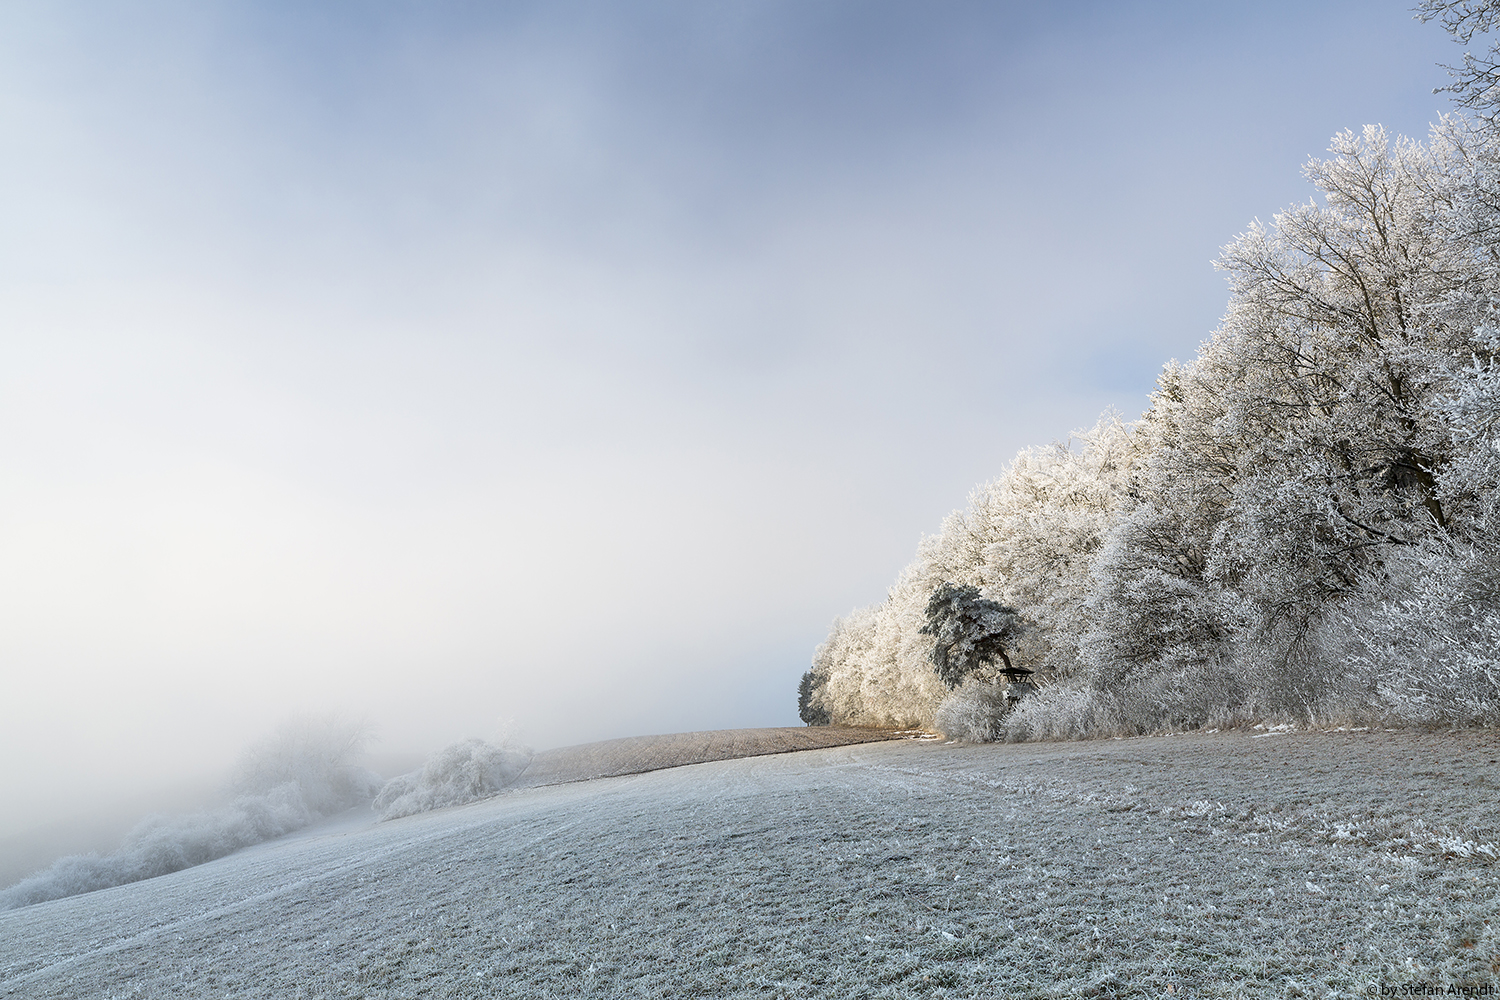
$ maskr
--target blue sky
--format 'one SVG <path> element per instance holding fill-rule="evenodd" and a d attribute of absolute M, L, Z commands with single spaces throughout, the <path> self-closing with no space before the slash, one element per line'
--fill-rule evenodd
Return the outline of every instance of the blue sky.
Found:
<path fill-rule="evenodd" d="M 1421 135 L 1447 102 L 1431 93 L 1461 50 L 1401 4 L 880 3 L 195 4 L 8 4 L 0 14 L 0 673 L 0 755 L 30 765 L 3 780 L 12 802 L 217 768 L 288 711 L 337 709 L 374 720 L 390 750 L 426 751 L 512 716 L 537 745 L 682 729 L 795 724 L 794 685 L 834 616 L 879 599 L 924 533 L 1025 446 L 1062 438 L 1109 407 L 1138 415 L 1163 361 L 1191 356 L 1223 310 L 1226 289 L 1209 262 L 1246 223 L 1311 195 L 1299 167 L 1338 130 L 1373 123 Z"/>

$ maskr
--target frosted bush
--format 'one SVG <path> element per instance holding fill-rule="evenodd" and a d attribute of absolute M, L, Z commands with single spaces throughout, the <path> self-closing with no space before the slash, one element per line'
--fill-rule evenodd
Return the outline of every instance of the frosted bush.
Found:
<path fill-rule="evenodd" d="M 1056 739 L 1079 739 L 1108 735 L 1117 725 L 1105 698 L 1098 691 L 1053 685 L 1019 703 L 996 737 L 1009 742 Z"/>
<path fill-rule="evenodd" d="M 144 880 L 199 865 L 306 827 L 318 819 L 369 800 L 379 786 L 378 776 L 354 763 L 369 737 L 363 725 L 345 723 L 333 717 L 297 717 L 281 725 L 275 734 L 252 745 L 243 757 L 234 785 L 243 793 L 223 807 L 175 817 L 149 817 L 132 830 L 118 850 L 106 855 L 89 854 L 64 857 L 42 871 L 0 892 L 0 909 L 11 909 Z"/>
<path fill-rule="evenodd" d="M 1231 725 L 1240 720 L 1246 704 L 1247 688 L 1232 663 L 1212 662 L 1181 670 L 1169 670 L 1139 678 L 1116 695 L 1113 701 L 1111 722 L 1118 730 L 1142 734 Z"/>
<path fill-rule="evenodd" d="M 380 791 L 373 804 L 382 821 L 480 800 L 494 795 L 515 781 L 529 764 L 532 754 L 530 750 L 508 739 L 497 746 L 474 737 L 451 744 L 429 757 L 420 770 L 391 779 Z"/>
<path fill-rule="evenodd" d="M 1349 649 L 1347 660 L 1352 667 L 1362 669 L 1374 693 L 1371 701 L 1392 721 L 1422 724 L 1440 723 L 1475 724 L 1500 722 L 1500 558 L 1491 543 L 1447 553 L 1433 548 L 1415 553 L 1393 569 L 1393 582 L 1374 596 L 1380 603 L 1344 613 L 1338 623 Z"/>
<path fill-rule="evenodd" d="M 1253 700 L 1250 687 L 1226 663 L 1174 665 L 1170 654 L 1158 672 L 1134 675 L 1114 689 L 1054 684 L 1023 700 L 1005 720 L 996 738 L 1012 742 L 1036 740 L 1078 739 L 1135 735 L 1237 725 L 1250 720 L 1247 707 Z"/>
<path fill-rule="evenodd" d="M 937 708 L 935 715 L 935 725 L 947 738 L 964 742 L 992 742 L 1002 734 L 1002 720 L 1011 709 L 1003 686 L 971 677 L 946 697 Z"/>

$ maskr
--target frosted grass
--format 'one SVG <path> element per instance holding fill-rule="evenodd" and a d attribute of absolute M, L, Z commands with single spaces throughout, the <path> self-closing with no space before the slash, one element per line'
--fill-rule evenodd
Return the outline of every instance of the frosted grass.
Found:
<path fill-rule="evenodd" d="M 1500 873 L 1494 794 L 1500 787 L 1500 736 L 1490 731 L 1428 733 L 1263 731 L 1047 744 L 881 743 L 731 761 L 506 793 L 475 805 L 262 847 L 161 879 L 0 915 L 0 996 L 147 995 L 249 997 L 637 997 L 1352 996 L 1382 984 L 1475 985 L 1500 977 Z"/>

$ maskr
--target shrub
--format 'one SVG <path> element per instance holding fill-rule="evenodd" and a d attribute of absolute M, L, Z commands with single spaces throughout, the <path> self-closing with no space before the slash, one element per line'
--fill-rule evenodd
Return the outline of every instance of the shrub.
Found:
<path fill-rule="evenodd" d="M 1348 647 L 1347 663 L 1363 671 L 1369 701 L 1393 721 L 1423 724 L 1445 722 L 1462 725 L 1500 722 L 1500 580 L 1500 547 L 1489 541 L 1485 546 L 1461 548 L 1457 551 L 1415 551 L 1395 569 L 1392 582 L 1378 595 L 1378 605 L 1349 608 L 1335 625 Z"/>
<path fill-rule="evenodd" d="M 515 781 L 529 764 L 532 754 L 529 749 L 507 739 L 497 746 L 476 738 L 470 738 L 451 744 L 429 757 L 421 769 L 392 779 L 381 789 L 373 804 L 383 821 L 450 806 L 464 804 L 493 796 Z"/>
<path fill-rule="evenodd" d="M 975 678 L 969 678 L 942 701 L 935 712 L 935 725 L 947 738 L 964 742 L 992 742 L 1003 735 L 1002 721 L 1011 708 L 1003 686 Z"/>

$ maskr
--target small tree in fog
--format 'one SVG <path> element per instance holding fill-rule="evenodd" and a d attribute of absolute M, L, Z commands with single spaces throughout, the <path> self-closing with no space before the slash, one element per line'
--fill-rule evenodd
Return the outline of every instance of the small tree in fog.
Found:
<path fill-rule="evenodd" d="M 927 623 L 919 632 L 936 638 L 930 658 L 938 675 L 950 689 L 958 686 L 966 677 L 998 659 L 1008 671 L 1013 667 L 1005 648 L 1013 646 L 1026 630 L 1016 609 L 982 597 L 978 588 L 945 582 L 934 591 L 926 606 Z"/>
<path fill-rule="evenodd" d="M 283 721 L 273 734 L 256 741 L 242 753 L 232 787 L 241 794 L 264 795 L 283 784 L 295 783 L 306 806 L 315 813 L 328 815 L 372 798 L 380 785 L 378 777 L 358 764 L 373 736 L 370 727 L 362 721 L 350 721 L 331 715 L 295 715 Z"/>

